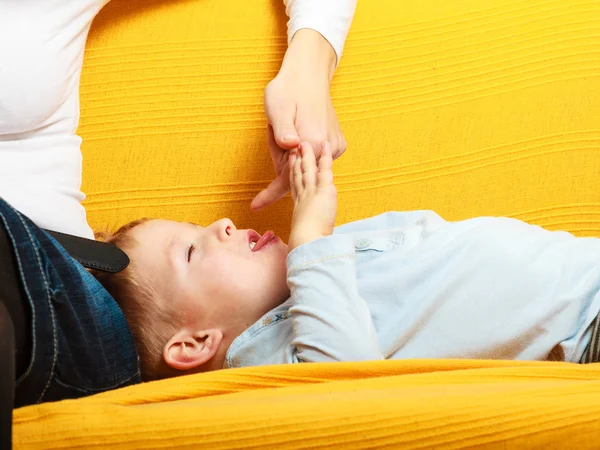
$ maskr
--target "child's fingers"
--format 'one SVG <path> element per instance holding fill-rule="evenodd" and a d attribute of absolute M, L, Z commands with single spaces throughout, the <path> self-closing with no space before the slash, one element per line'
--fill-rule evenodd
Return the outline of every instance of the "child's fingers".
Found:
<path fill-rule="evenodd" d="M 296 153 L 294 152 L 290 152 L 289 159 L 288 158 L 289 176 L 289 180 L 290 188 L 292 199 L 296 199 L 297 193 L 294 180 L 295 180 L 294 175 L 294 171 L 293 169 L 295 164 L 296 158 Z"/>
<path fill-rule="evenodd" d="M 302 158 L 300 154 L 296 153 L 294 157 L 294 163 L 292 168 L 291 166 L 291 170 L 293 178 L 294 189 L 297 197 L 303 192 L 303 188 L 302 173 L 301 166 Z"/>
<path fill-rule="evenodd" d="M 328 185 L 333 184 L 334 178 L 333 179 L 332 164 L 333 159 L 332 157 L 331 144 L 328 142 L 323 142 L 322 147 L 321 154 L 318 166 L 318 172 L 317 176 L 318 180 L 318 186 L 324 186 Z"/>
<path fill-rule="evenodd" d="M 311 145 L 304 141 L 301 145 L 302 167 L 304 187 L 307 188 L 316 186 L 317 176 L 317 167 L 315 155 Z"/>

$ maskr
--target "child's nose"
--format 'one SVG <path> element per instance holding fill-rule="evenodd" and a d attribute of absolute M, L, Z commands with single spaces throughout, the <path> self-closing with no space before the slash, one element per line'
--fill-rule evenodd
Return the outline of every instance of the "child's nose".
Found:
<path fill-rule="evenodd" d="M 237 230 L 233 222 L 230 219 L 226 218 L 220 220 L 217 227 L 219 238 L 222 240 L 226 240 Z"/>

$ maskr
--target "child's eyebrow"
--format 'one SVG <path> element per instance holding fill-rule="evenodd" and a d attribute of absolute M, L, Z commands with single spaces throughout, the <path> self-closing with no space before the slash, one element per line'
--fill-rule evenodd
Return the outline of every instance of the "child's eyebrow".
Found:
<path fill-rule="evenodd" d="M 176 236 L 172 236 L 169 242 L 165 248 L 165 251 L 167 259 L 170 263 L 172 266 L 175 262 L 175 259 L 174 250 L 176 243 Z"/>
<path fill-rule="evenodd" d="M 204 228 L 200 225 L 196 223 L 190 222 L 186 222 L 186 223 L 191 225 L 195 227 L 197 229 L 201 229 Z"/>

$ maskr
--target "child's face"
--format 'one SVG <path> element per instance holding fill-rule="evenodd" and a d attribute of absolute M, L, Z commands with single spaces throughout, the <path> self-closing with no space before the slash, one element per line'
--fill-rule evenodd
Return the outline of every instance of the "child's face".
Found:
<path fill-rule="evenodd" d="M 220 326 L 224 332 L 239 333 L 290 296 L 286 281 L 286 267 L 287 245 L 275 236 L 265 246 L 265 239 L 253 246 L 259 235 L 252 230 L 238 230 L 229 219 L 222 219 L 206 227 L 187 223 L 162 220 L 152 220 L 141 224 L 130 230 L 139 245 L 127 251 L 139 270 L 144 271 L 161 297 L 167 301 L 178 302 L 173 306 L 186 315 L 190 324 L 199 318 L 213 326 Z"/>

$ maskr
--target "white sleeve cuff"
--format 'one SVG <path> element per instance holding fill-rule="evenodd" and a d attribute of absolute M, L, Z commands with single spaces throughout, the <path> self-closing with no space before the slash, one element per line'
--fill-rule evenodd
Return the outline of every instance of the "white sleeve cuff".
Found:
<path fill-rule="evenodd" d="M 288 46 L 297 30 L 307 28 L 312 29 L 320 33 L 333 47 L 337 57 L 336 67 L 339 62 L 342 55 L 345 42 L 353 18 L 357 0 L 286 0 L 283 2 L 287 5 L 286 12 L 290 19 L 288 22 Z"/>

